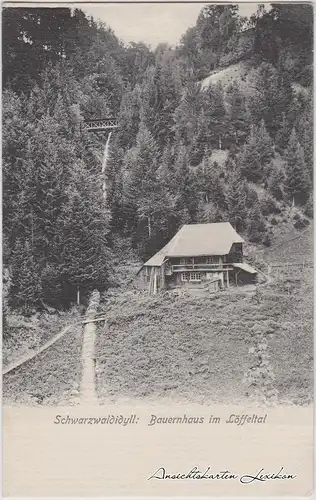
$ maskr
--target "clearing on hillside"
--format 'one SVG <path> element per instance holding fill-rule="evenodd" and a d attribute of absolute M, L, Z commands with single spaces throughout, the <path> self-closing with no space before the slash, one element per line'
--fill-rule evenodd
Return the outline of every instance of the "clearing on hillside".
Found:
<path fill-rule="evenodd" d="M 261 329 L 264 333 L 269 350 L 271 366 L 275 375 L 274 387 L 279 393 L 279 404 L 310 404 L 313 392 L 313 328 L 312 277 L 310 268 L 296 271 L 295 279 L 284 273 L 261 290 L 260 300 L 256 303 L 252 296 L 242 291 L 229 293 L 200 296 L 189 295 L 175 296 L 168 294 L 150 297 L 145 293 L 126 292 L 122 295 L 110 298 L 105 309 L 109 318 L 106 325 L 99 328 L 96 352 L 97 389 L 101 403 L 114 401 L 123 398 L 156 400 L 162 398 L 180 402 L 217 403 L 246 403 L 251 396 L 251 388 L 243 383 L 244 374 L 251 366 L 252 360 L 248 349 L 254 346 L 255 332 Z"/>

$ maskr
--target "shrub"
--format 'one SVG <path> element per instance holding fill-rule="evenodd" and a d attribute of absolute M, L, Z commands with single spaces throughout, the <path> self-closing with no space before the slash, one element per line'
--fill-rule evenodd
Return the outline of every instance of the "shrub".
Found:
<path fill-rule="evenodd" d="M 305 227 L 309 224 L 309 221 L 301 211 L 301 210 L 295 207 L 293 207 L 290 214 L 292 223 L 293 223 L 293 226 L 298 229 L 301 229 Z"/>
<path fill-rule="evenodd" d="M 203 223 L 220 222 L 222 219 L 222 214 L 215 204 L 211 202 L 203 206 L 199 207 L 198 218 L 199 221 Z"/>
<path fill-rule="evenodd" d="M 255 204 L 253 208 L 250 212 L 247 226 L 247 230 L 249 241 L 256 243 L 261 243 L 266 232 L 266 227 L 265 222 L 262 216 L 259 205 Z"/>
<path fill-rule="evenodd" d="M 249 186 L 247 190 L 247 194 L 246 205 L 248 208 L 252 208 L 254 205 L 258 203 L 258 196 L 256 192 L 253 188 Z"/>
<path fill-rule="evenodd" d="M 267 183 L 268 185 L 269 192 L 270 192 L 272 196 L 278 200 L 282 200 L 284 197 L 283 189 L 284 181 L 284 172 L 281 170 L 273 169 L 275 170 L 272 170 Z"/>
<path fill-rule="evenodd" d="M 277 154 L 281 155 L 283 154 L 283 150 L 280 146 L 276 145 L 275 146 L 275 153 L 279 153 Z"/>
<path fill-rule="evenodd" d="M 313 84 L 313 69 L 312 65 L 306 65 L 302 70 L 299 76 L 299 82 L 302 86 L 307 87 Z"/>
<path fill-rule="evenodd" d="M 302 229 L 306 227 L 309 223 L 309 220 L 301 214 L 297 213 L 293 218 L 293 224 L 296 229 Z"/>
<path fill-rule="evenodd" d="M 52 266 L 47 266 L 42 272 L 41 278 L 42 282 L 42 286 L 43 300 L 45 304 L 55 307 L 60 307 L 60 299 L 62 287 L 61 286 L 60 277 L 58 271 Z"/>
<path fill-rule="evenodd" d="M 313 208 L 314 210 L 313 203 L 313 198 L 311 194 L 304 208 L 304 212 L 307 217 L 312 218 L 313 218 Z"/>
<path fill-rule="evenodd" d="M 271 350 L 267 342 L 267 330 L 259 326 L 261 325 L 255 325 L 252 335 L 253 346 L 249 348 L 249 354 L 252 355 L 252 362 L 249 368 L 245 373 L 243 382 L 248 386 L 248 395 L 258 403 L 263 403 L 267 405 L 271 404 L 273 405 L 277 403 L 278 397 L 278 392 L 275 386 L 275 375 L 270 360 L 271 357 L 270 352 Z"/>
<path fill-rule="evenodd" d="M 272 196 L 267 194 L 262 200 L 261 198 L 260 205 L 261 211 L 264 216 L 267 216 L 273 214 L 278 214 L 282 213 L 276 201 Z"/>
<path fill-rule="evenodd" d="M 268 247 L 271 245 L 271 240 L 270 233 L 267 231 L 264 235 L 262 239 L 262 241 L 263 245 L 264 245 Z"/>

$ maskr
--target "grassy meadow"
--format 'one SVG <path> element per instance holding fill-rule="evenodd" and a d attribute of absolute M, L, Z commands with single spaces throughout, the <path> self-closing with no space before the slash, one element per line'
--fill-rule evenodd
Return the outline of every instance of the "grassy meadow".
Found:
<path fill-rule="evenodd" d="M 297 269 L 293 276 L 283 272 L 269 284 L 260 288 L 260 303 L 254 300 L 254 292 L 248 293 L 240 288 L 238 294 L 233 287 L 230 293 L 219 293 L 215 295 L 196 296 L 188 294 L 181 296 L 170 295 L 150 297 L 145 293 L 127 292 L 109 298 L 103 308 L 107 312 L 108 320 L 105 326 L 99 326 L 96 354 L 97 388 L 100 400 L 105 402 L 122 398 L 144 398 L 148 399 L 169 398 L 173 400 L 204 403 L 245 403 L 251 396 L 251 390 L 243 381 L 244 375 L 253 362 L 248 349 L 254 346 L 254 331 L 263 330 L 268 345 L 271 366 L 275 375 L 274 386 L 278 393 L 278 403 L 306 405 L 311 402 L 313 390 L 313 286 L 312 269 Z"/>
<path fill-rule="evenodd" d="M 50 347 L 34 358 L 15 369 L 3 377 L 3 400 L 6 405 L 23 404 L 30 406 L 46 405 L 51 406 L 67 404 L 76 404 L 78 400 L 81 375 L 82 325 L 76 325 Z M 67 325 L 77 322 L 80 318 L 78 309 L 74 308 L 60 315 L 35 315 L 29 318 L 16 315 L 8 317 L 9 326 L 3 346 L 5 366 L 10 362 L 20 358 L 36 349 L 49 340 Z"/>

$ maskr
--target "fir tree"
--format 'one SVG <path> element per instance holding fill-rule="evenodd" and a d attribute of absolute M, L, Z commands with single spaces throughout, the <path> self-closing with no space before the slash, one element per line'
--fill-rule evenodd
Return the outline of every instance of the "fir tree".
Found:
<path fill-rule="evenodd" d="M 304 157 L 308 171 L 309 177 L 312 182 L 313 178 L 314 154 L 313 131 L 314 130 L 313 123 L 313 99 L 310 91 L 305 101 L 306 102 L 302 103 L 302 108 L 297 114 L 295 122 L 295 128 L 297 133 L 298 139 L 300 143 L 304 149 Z"/>
<path fill-rule="evenodd" d="M 131 42 L 126 49 L 126 63 L 125 68 L 124 75 L 126 79 L 131 85 L 133 87 L 137 84 L 141 83 L 144 77 L 146 69 L 155 62 L 154 54 L 147 45 L 142 42 Z"/>
<path fill-rule="evenodd" d="M 288 78 L 277 70 L 271 63 L 263 62 L 257 69 L 252 71 L 248 78 L 249 86 L 253 88 L 253 92 L 248 94 L 247 105 L 253 123 L 257 124 L 263 119 L 265 123 L 269 134 L 274 138 L 282 122 L 283 114 L 289 111 L 292 95 L 291 83 Z"/>
<path fill-rule="evenodd" d="M 248 235 L 250 241 L 257 243 L 261 243 L 266 232 L 266 228 L 265 224 L 264 219 L 260 210 L 259 204 L 257 202 L 250 211 L 249 216 L 247 227 L 247 231 Z"/>
<path fill-rule="evenodd" d="M 127 152 L 124 162 L 127 173 L 125 187 L 125 199 L 134 212 L 133 240 L 133 244 L 138 247 L 142 257 L 156 249 L 157 250 L 170 234 L 170 227 L 174 227 L 175 213 L 174 215 L 175 199 L 167 187 L 167 183 L 164 175 L 158 171 L 159 159 L 159 151 L 156 142 L 146 126 L 142 124 L 137 137 L 136 146 Z"/>
<path fill-rule="evenodd" d="M 269 135 L 266 130 L 264 122 L 261 120 L 260 126 L 252 128 L 250 135 L 240 154 L 239 162 L 242 173 L 248 180 L 255 182 L 260 182 L 267 173 L 270 162 L 273 156 L 274 156 L 273 143 Z"/>
<path fill-rule="evenodd" d="M 176 153 L 175 172 L 178 197 L 176 206 L 182 223 L 195 222 L 198 206 L 197 186 L 193 175 L 190 169 L 189 164 L 188 155 L 184 144 L 180 144 Z"/>
<path fill-rule="evenodd" d="M 161 160 L 159 166 L 157 170 L 157 177 L 175 197 L 177 193 L 175 165 L 175 151 L 173 146 L 168 142 L 164 148 L 161 156 Z"/>
<path fill-rule="evenodd" d="M 283 188 L 284 186 L 284 180 L 285 178 L 283 170 L 276 168 L 274 168 L 271 173 L 268 180 L 268 189 L 269 191 L 272 195 L 274 197 L 278 200 L 282 200 L 284 196 Z"/>
<path fill-rule="evenodd" d="M 242 174 L 246 177 L 249 181 L 258 182 L 262 179 L 263 173 L 263 167 L 258 149 L 257 148 L 257 142 L 256 135 L 254 130 L 252 130 L 249 137 L 240 154 L 238 160 Z"/>
<path fill-rule="evenodd" d="M 252 234 L 262 221 L 255 208 L 258 203 L 255 192 L 245 181 L 262 182 L 275 198 L 301 204 L 310 213 L 310 197 L 313 172 L 312 95 L 306 91 L 292 92 L 291 83 L 308 78 L 311 61 L 310 30 L 290 34 L 288 15 L 294 23 L 295 11 L 288 7 L 273 7 L 270 12 L 257 14 L 249 21 L 250 31 L 244 31 L 245 21 L 239 17 L 236 5 L 204 7 L 195 26 L 189 29 L 176 50 L 162 43 L 154 52 L 143 44 L 124 45 L 109 27 L 89 19 L 79 9 L 4 9 L 4 30 L 3 159 L 4 215 L 3 222 L 6 266 L 13 271 L 13 288 L 16 298 L 9 292 L 13 304 L 26 308 L 43 307 L 45 303 L 69 305 L 76 298 L 77 286 L 82 296 L 93 287 L 107 287 L 111 276 L 111 233 L 129 236 L 142 257 L 151 255 L 168 241 L 182 223 L 227 219 L 239 230 L 245 230 L 249 209 L 253 209 L 248 222 Z M 102 200 L 100 158 L 95 149 L 105 145 L 102 137 L 85 130 L 83 120 L 111 115 L 118 116 L 119 125 L 111 138 L 111 155 L 107 164 L 108 194 L 106 207 Z M 219 85 L 197 83 L 212 70 L 240 59 L 244 54 L 259 55 L 259 65 L 246 76 L 246 85 L 233 83 L 224 89 Z M 230 149 L 228 161 L 221 167 L 210 161 L 211 149 Z M 275 146 L 285 162 L 284 175 L 273 160 Z M 275 201 L 270 197 L 263 215 L 275 209 Z M 34 275 L 34 281 L 28 276 L 28 268 Z M 289 134 L 294 126 L 297 136 Z M 255 44 L 249 43 L 254 35 Z"/>
<path fill-rule="evenodd" d="M 201 193 L 203 197 L 203 201 L 206 203 L 212 202 L 215 207 L 220 208 L 225 208 L 225 198 L 222 184 L 220 179 L 219 172 L 218 164 L 215 162 L 211 163 L 211 161 L 208 155 L 206 155 L 197 170 L 196 169 L 197 184 Z"/>
<path fill-rule="evenodd" d="M 175 110 L 180 102 L 182 91 L 182 78 L 180 65 L 174 50 L 165 44 L 160 44 L 156 50 L 155 71 L 154 80 L 157 91 L 157 115 L 156 132 L 155 136 L 160 147 L 163 147 L 166 141 L 173 139 L 173 115 Z"/>
<path fill-rule="evenodd" d="M 31 313 L 32 309 L 41 307 L 43 298 L 41 280 L 41 270 L 37 260 L 33 253 L 32 246 L 30 241 L 17 239 L 12 252 L 11 265 L 11 281 L 9 301 L 9 305 L 14 308 L 21 308 L 24 313 L 27 314 Z"/>
<path fill-rule="evenodd" d="M 245 226 L 247 214 L 247 194 L 248 196 L 247 187 L 245 181 L 242 177 L 239 169 L 236 167 L 229 174 L 228 182 L 226 192 L 226 202 L 229 216 L 229 220 L 237 232 L 243 230 Z"/>
<path fill-rule="evenodd" d="M 136 141 L 136 146 L 128 151 L 125 157 L 124 162 L 125 168 L 128 173 L 128 178 L 126 196 L 139 210 L 142 205 L 140 212 L 145 214 L 146 210 L 150 212 L 150 208 L 155 197 L 156 171 L 158 167 L 158 147 L 152 135 L 144 124 L 141 125 Z M 151 226 L 150 213 L 146 217 L 148 225 L 148 234 L 150 237 Z"/>
<path fill-rule="evenodd" d="M 202 90 L 200 84 L 196 84 L 195 82 L 189 82 L 187 86 L 184 90 L 183 96 L 181 101 L 174 113 L 174 120 L 175 140 L 178 145 L 181 141 L 186 146 L 191 146 L 195 139 L 196 131 L 201 128 L 199 125 L 199 121 L 206 118 L 203 118 L 202 114 L 205 99 L 205 95 Z"/>
<path fill-rule="evenodd" d="M 288 198 L 294 204 L 303 204 L 307 201 L 310 191 L 311 185 L 308 176 L 306 164 L 304 158 L 304 153 L 303 149 L 298 141 L 295 130 L 293 128 L 285 154 L 285 159 L 286 163 L 285 168 L 286 174 L 285 187 Z"/>
<path fill-rule="evenodd" d="M 219 149 L 223 149 L 223 143 L 228 134 L 227 129 L 227 122 L 226 111 L 224 103 L 223 87 L 218 83 L 217 85 L 209 85 L 207 89 L 204 91 L 203 110 L 206 121 L 207 119 L 208 132 L 208 136 L 212 146 Z"/>
<path fill-rule="evenodd" d="M 257 141 L 257 149 L 259 153 L 261 162 L 264 167 L 269 164 L 271 160 L 274 156 L 274 145 L 272 140 L 270 136 L 267 131 L 264 120 L 261 120 L 260 124 L 256 131 Z"/>
<path fill-rule="evenodd" d="M 107 205 L 110 209 L 112 215 L 111 220 L 112 221 L 111 225 L 113 232 L 124 231 L 126 226 L 125 221 L 126 217 L 125 215 L 123 182 L 123 161 L 124 153 L 123 148 L 119 148 L 117 136 L 112 139 L 111 155 L 110 153 L 107 163 L 107 185 L 108 183 L 107 192 Z"/>
<path fill-rule="evenodd" d="M 155 83 L 155 66 L 149 66 L 146 71 L 144 79 L 142 83 L 141 90 L 141 97 L 140 120 L 141 124 L 145 126 L 155 140 L 157 140 L 157 136 L 158 130 L 157 130 L 159 102 L 158 94 L 158 90 Z"/>
<path fill-rule="evenodd" d="M 243 94 L 238 86 L 238 85 L 235 81 L 231 84 L 230 84 L 226 90 L 226 96 L 228 108 L 228 121 L 230 128 L 230 134 L 232 138 L 236 145 L 238 145 L 243 142 L 245 138 L 248 134 L 250 129 L 250 118 L 247 111 L 246 107 L 245 98 Z"/>
<path fill-rule="evenodd" d="M 307 217 L 313 218 L 314 212 L 313 195 L 312 193 L 311 193 L 304 208 L 304 212 Z"/>
<path fill-rule="evenodd" d="M 78 163 L 73 166 L 70 184 L 66 191 L 67 199 L 58 221 L 58 232 L 56 236 L 56 245 L 59 251 L 55 253 L 61 282 L 63 286 L 64 301 L 75 300 L 77 289 L 83 294 L 94 288 L 106 289 L 109 284 L 111 275 L 111 256 L 109 235 L 110 227 L 110 215 L 104 204 L 98 179 L 86 173 L 84 165 Z"/>
<path fill-rule="evenodd" d="M 282 152 L 286 147 L 287 143 L 288 143 L 292 128 L 288 118 L 286 114 L 282 112 L 282 121 L 280 127 L 277 132 L 275 141 L 276 145 L 281 151 Z"/>
<path fill-rule="evenodd" d="M 136 85 L 133 90 L 129 90 L 123 95 L 118 116 L 120 127 L 117 133 L 117 145 L 125 149 L 130 148 L 135 145 L 140 121 L 141 105 L 141 89 L 139 85 Z"/>

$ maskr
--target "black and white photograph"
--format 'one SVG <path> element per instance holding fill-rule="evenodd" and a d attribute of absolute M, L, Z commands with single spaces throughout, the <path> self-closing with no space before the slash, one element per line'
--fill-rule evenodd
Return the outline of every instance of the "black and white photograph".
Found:
<path fill-rule="evenodd" d="M 272 408 L 312 409 L 314 388 L 313 329 L 313 7 L 312 3 L 157 3 L 7 3 L 2 6 L 2 34 L 3 338 L 2 342 L 3 406 L 18 411 L 86 407 L 104 409 L 111 405 L 137 405 L 172 404 L 193 405 L 258 406 L 262 420 Z"/>

